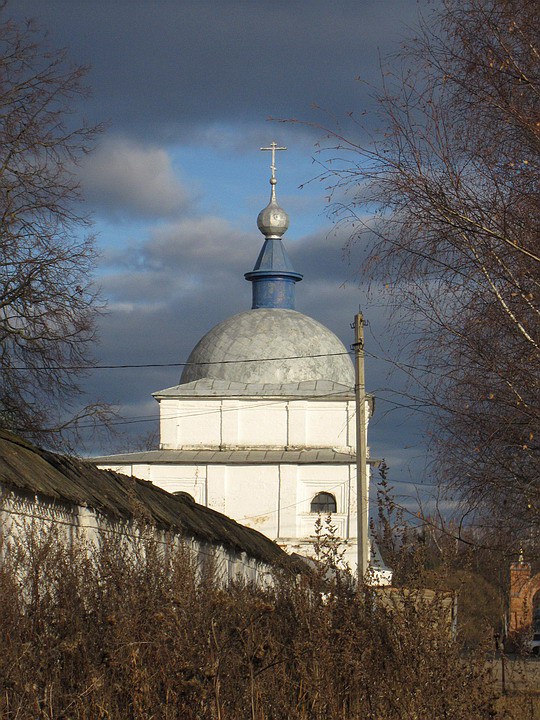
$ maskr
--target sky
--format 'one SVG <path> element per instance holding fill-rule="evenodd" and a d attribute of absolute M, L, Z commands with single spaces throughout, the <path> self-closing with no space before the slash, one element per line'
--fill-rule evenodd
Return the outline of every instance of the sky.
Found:
<path fill-rule="evenodd" d="M 278 200 L 291 219 L 284 241 L 296 270 L 305 276 L 296 289 L 297 309 L 329 326 L 349 348 L 354 339 L 351 324 L 360 306 L 366 318 L 366 386 L 377 398 L 369 439 L 372 457 L 385 458 L 390 467 L 390 478 L 403 500 L 411 503 L 420 484 L 422 498 L 430 491 L 428 435 L 422 415 L 409 410 L 402 377 L 391 373 L 397 352 L 383 296 L 369 293 L 361 265 L 367 249 L 358 242 L 347 246 L 351 228 L 335 226 L 328 214 L 328 182 L 320 181 L 322 125 L 362 135 L 350 118 L 351 111 L 376 131 L 375 108 L 368 86 L 380 83 L 381 67 L 413 31 L 419 11 L 430 12 L 427 0 L 161 0 L 11 0 L 7 9 L 16 19 L 36 18 L 52 47 L 66 47 L 74 63 L 88 65 L 92 95 L 75 108 L 77 116 L 107 124 L 96 148 L 79 169 L 87 209 L 93 217 L 100 257 L 96 273 L 108 309 L 99 324 L 100 341 L 94 352 L 99 365 L 184 363 L 199 338 L 221 319 L 250 308 L 251 288 L 242 275 L 253 267 L 263 240 L 256 226 L 257 213 L 269 202 L 270 155 L 258 149 L 274 141 L 289 148 L 277 156 Z M 122 415 L 118 437 L 91 448 L 95 455 L 136 448 L 157 426 L 158 406 L 151 393 L 178 383 L 182 367 L 94 370 L 85 383 L 87 399 L 113 403 Z"/>

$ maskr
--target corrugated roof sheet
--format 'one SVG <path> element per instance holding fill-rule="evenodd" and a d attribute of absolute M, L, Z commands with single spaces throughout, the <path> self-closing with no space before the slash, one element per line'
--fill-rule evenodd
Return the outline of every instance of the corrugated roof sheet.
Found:
<path fill-rule="evenodd" d="M 99 512 L 113 518 L 128 520 L 134 517 L 136 508 L 143 507 L 155 525 L 162 529 L 177 531 L 181 534 L 211 543 L 223 545 L 267 563 L 287 562 L 287 554 L 261 533 L 241 525 L 228 517 L 181 496 L 172 495 L 149 482 L 97 468 L 94 463 L 52 453 L 38 448 L 23 439 L 8 432 L 0 430 L 0 484 L 9 489 L 64 503 L 86 505 Z"/>

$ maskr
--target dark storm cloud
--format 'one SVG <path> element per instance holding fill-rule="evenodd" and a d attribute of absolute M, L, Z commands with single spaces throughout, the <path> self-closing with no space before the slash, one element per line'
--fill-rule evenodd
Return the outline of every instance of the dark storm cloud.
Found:
<path fill-rule="evenodd" d="M 363 266 L 366 248 L 366 242 L 361 240 L 350 242 L 350 232 L 346 227 L 334 228 L 329 224 L 329 230 L 323 230 L 294 241 L 288 244 L 288 250 L 294 265 L 302 266 L 302 272 L 310 284 L 322 280 L 332 280 L 338 285 L 352 285 L 357 286 L 363 279 Z"/>
<path fill-rule="evenodd" d="M 18 0 L 10 5 L 10 12 L 17 17 L 35 17 L 47 28 L 52 45 L 69 46 L 71 57 L 92 67 L 90 80 L 94 93 L 86 108 L 94 119 L 110 119 L 114 131 L 159 140 L 175 141 L 205 125 L 258 123 L 270 116 L 308 118 L 313 102 L 339 116 L 349 110 L 363 111 L 368 99 L 355 82 L 357 76 L 373 81 L 379 74 L 379 56 L 396 49 L 406 24 L 414 24 L 418 6 L 417 0 L 338 0 L 330 5 L 327 0 L 273 2 L 250 0 L 162 0 L 155 2 L 136 0 Z"/>
<path fill-rule="evenodd" d="M 88 205 L 109 222 L 141 219 L 148 224 L 115 237 L 114 250 L 104 245 L 102 267 L 103 296 L 109 300 L 107 314 L 100 320 L 101 344 L 96 350 L 100 364 L 183 363 L 200 337 L 216 323 L 250 307 L 250 286 L 242 277 L 254 264 L 263 239 L 244 227 L 236 228 L 223 219 L 200 213 L 189 179 L 180 180 L 170 147 L 191 144 L 205 148 L 226 147 L 229 153 L 242 154 L 268 142 L 268 116 L 326 121 L 325 115 L 311 111 L 313 102 L 341 119 L 349 109 L 359 113 L 370 107 L 369 92 L 354 79 L 358 76 L 375 83 L 380 74 L 379 58 L 396 49 L 424 0 L 225 0 L 12 0 L 7 11 L 17 17 L 35 17 L 47 31 L 52 47 L 67 46 L 73 62 L 91 65 L 88 81 L 94 94 L 82 107 L 91 122 L 110 121 L 110 128 L 97 152 L 88 158 L 81 174 Z M 351 321 L 360 304 L 374 327 L 383 326 L 386 310 L 367 296 L 365 280 L 359 272 L 364 246 L 353 244 L 350 255 L 343 250 L 348 234 L 322 232 L 306 236 L 292 228 L 285 241 L 296 269 L 306 277 L 297 287 L 297 309 L 328 325 L 348 347 L 352 341 Z M 392 346 L 390 335 L 379 332 L 366 343 L 380 358 L 367 360 L 367 387 L 386 392 L 372 424 L 371 445 L 376 456 L 386 456 L 402 473 L 420 473 L 419 450 L 406 448 L 412 422 L 401 410 L 390 410 L 390 401 L 400 397 L 402 382 L 388 376 L 386 358 Z M 121 404 L 123 414 L 141 423 L 124 426 L 128 433 L 142 434 L 156 425 L 144 419 L 158 409 L 150 393 L 178 383 L 182 367 L 94 370 L 86 386 L 88 397 Z M 321 133 L 291 124 L 279 127 L 281 142 L 312 153 L 312 139 Z M 314 201 L 279 196 L 293 219 L 299 203 Z M 259 189 L 253 199 L 253 221 L 261 206 Z M 95 452 L 111 451 L 105 444 Z"/>

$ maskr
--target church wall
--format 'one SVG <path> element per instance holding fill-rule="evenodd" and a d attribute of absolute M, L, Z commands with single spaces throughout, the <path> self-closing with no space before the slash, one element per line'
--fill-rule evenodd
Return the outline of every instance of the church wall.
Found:
<path fill-rule="evenodd" d="M 297 507 L 297 526 L 296 537 L 308 537 L 313 534 L 316 515 L 310 511 L 311 501 L 319 492 L 329 492 L 336 498 L 336 513 L 332 513 L 332 522 L 336 526 L 338 536 L 344 540 L 356 537 L 356 515 L 352 516 L 350 507 L 351 493 L 351 480 L 350 465 L 333 466 L 309 465 L 299 467 L 297 492 L 299 500 Z"/>
<path fill-rule="evenodd" d="M 160 466 L 151 466 L 151 472 L 148 478 L 152 482 L 168 492 L 172 493 L 180 491 L 189 493 L 197 503 L 207 505 L 207 465 L 162 465 Z M 222 512 L 220 508 L 213 508 Z"/>
<path fill-rule="evenodd" d="M 239 522 L 255 529 L 271 538 L 277 538 L 278 516 L 279 480 L 279 466 L 275 465 L 253 467 L 247 466 L 228 466 L 225 475 L 225 514 L 235 519 Z"/>
<path fill-rule="evenodd" d="M 207 501 L 208 484 L 207 475 L 208 469 L 206 465 L 176 465 L 139 463 L 127 464 L 113 464 L 108 463 L 99 465 L 100 468 L 149 481 L 170 493 L 181 491 L 190 494 L 197 503 L 207 505 L 223 513 L 223 509 Z"/>
<path fill-rule="evenodd" d="M 342 539 L 354 539 L 356 535 L 356 474 L 354 464 L 325 465 L 288 464 L 250 465 L 135 464 L 106 466 L 115 471 L 149 480 L 170 493 L 180 491 L 187 492 L 199 503 L 203 504 L 261 532 L 273 539 L 308 538 L 312 535 L 316 515 L 310 512 L 311 501 L 318 492 L 330 492 L 336 498 L 337 508 L 334 518 Z"/>
<path fill-rule="evenodd" d="M 175 447 L 177 432 L 176 424 L 174 417 L 179 403 L 175 400 L 160 400 L 160 445 L 164 448 L 171 448 Z"/>
<path fill-rule="evenodd" d="M 297 526 L 298 496 L 298 479 L 299 465 L 279 465 L 279 504 L 278 523 L 276 537 L 279 538 L 296 537 L 298 530 Z"/>
<path fill-rule="evenodd" d="M 288 551 L 312 555 L 316 514 L 310 512 L 312 499 L 320 492 L 328 492 L 335 496 L 338 511 L 332 514 L 332 521 L 343 544 L 346 562 L 355 570 L 357 561 L 357 525 L 356 468 L 354 463 L 326 464 L 270 464 L 266 465 L 212 464 L 205 465 L 187 464 L 157 464 L 123 465 L 108 468 L 148 480 L 169 492 L 186 491 L 199 502 L 261 532 Z"/>
<path fill-rule="evenodd" d="M 222 421 L 222 415 L 221 400 L 215 399 L 187 400 L 167 399 L 160 402 L 161 447 L 167 449 L 181 447 L 206 447 L 217 446 L 221 445 Z"/>
<path fill-rule="evenodd" d="M 307 444 L 311 446 L 328 447 L 345 447 L 354 445 L 353 439 L 349 435 L 349 416 L 347 403 L 325 402 L 308 403 L 306 409 L 306 434 Z"/>
<path fill-rule="evenodd" d="M 287 403 L 278 401 L 260 403 L 238 401 L 238 407 L 235 413 L 234 422 L 235 438 L 232 426 L 230 434 L 225 435 L 225 429 L 229 430 L 232 413 L 228 412 L 231 401 L 226 399 L 223 403 L 223 438 L 225 446 L 233 445 L 255 447 L 259 446 L 284 447 L 288 445 L 287 436 L 288 419 L 287 414 Z"/>
<path fill-rule="evenodd" d="M 221 448 L 225 447 L 274 448 L 330 447 L 355 449 L 355 406 L 353 401 L 325 401 L 304 399 L 294 400 L 265 399 L 261 397 L 238 398 L 160 399 L 161 449 Z"/>
<path fill-rule="evenodd" d="M 307 425 L 308 427 L 307 410 L 309 405 L 308 401 L 301 400 L 290 403 L 288 409 L 288 423 L 287 446 L 292 447 L 306 447 L 309 445 Z"/>
<path fill-rule="evenodd" d="M 207 468 L 207 505 L 213 509 L 226 514 L 226 500 L 225 496 L 227 484 L 227 474 L 228 468 L 224 465 L 209 465 Z M 232 519 L 237 519 L 236 515 L 231 515 Z"/>

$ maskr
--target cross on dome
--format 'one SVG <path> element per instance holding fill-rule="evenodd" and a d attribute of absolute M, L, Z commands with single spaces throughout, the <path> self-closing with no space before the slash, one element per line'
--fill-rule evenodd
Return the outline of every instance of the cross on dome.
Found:
<path fill-rule="evenodd" d="M 260 151 L 269 151 L 272 153 L 271 170 L 271 179 L 270 177 L 271 190 L 270 203 L 259 214 L 257 222 L 260 231 L 266 237 L 280 238 L 288 228 L 289 220 L 287 213 L 281 208 L 277 202 L 275 188 L 277 181 L 275 174 L 276 170 L 275 157 L 276 151 L 283 151 L 288 148 L 278 146 L 274 140 L 269 147 L 261 147 Z"/>
<path fill-rule="evenodd" d="M 271 151 L 272 155 L 271 166 L 270 165 L 271 171 L 271 179 L 270 181 L 272 185 L 275 185 L 277 181 L 275 175 L 276 168 L 275 161 L 275 151 L 284 151 L 288 149 L 285 147 L 279 147 L 274 140 L 269 147 L 261 147 L 260 150 L 263 151 Z"/>
<path fill-rule="evenodd" d="M 252 283 L 252 309 L 294 309 L 294 284 L 302 279 L 302 275 L 294 270 L 281 240 L 289 225 L 289 219 L 287 213 L 279 205 L 276 198 L 275 188 L 277 181 L 275 175 L 276 170 L 275 159 L 275 151 L 285 151 L 287 147 L 279 147 L 275 141 L 268 147 L 261 147 L 261 151 L 270 151 L 272 155 L 270 185 L 271 183 L 271 195 L 269 203 L 259 214 L 257 220 L 257 226 L 266 239 L 252 271 L 245 274 L 245 278 Z"/>

